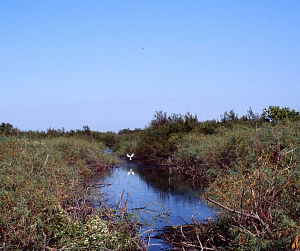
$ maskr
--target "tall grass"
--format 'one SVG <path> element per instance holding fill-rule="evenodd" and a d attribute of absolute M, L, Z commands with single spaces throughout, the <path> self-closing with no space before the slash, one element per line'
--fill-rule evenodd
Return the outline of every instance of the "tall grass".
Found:
<path fill-rule="evenodd" d="M 102 250 L 106 248 L 114 250 L 137 248 L 137 242 L 131 238 L 131 234 L 125 229 L 113 227 L 117 222 L 113 224 L 103 218 L 103 214 L 108 215 L 102 211 L 97 211 L 91 208 L 86 201 L 85 186 L 84 180 L 90 175 L 96 172 L 100 172 L 118 162 L 118 159 L 108 154 L 103 154 L 105 148 L 103 144 L 93 142 L 83 139 L 77 139 L 60 137 L 51 139 L 33 140 L 11 136 L 5 137 L 0 137 L 0 241 L 3 250 L 30 249 L 49 249 L 66 248 L 71 249 L 88 248 Z"/>
<path fill-rule="evenodd" d="M 212 204 L 219 207 L 222 213 L 222 217 L 227 223 L 224 232 L 229 233 L 227 248 L 232 248 L 236 250 L 285 250 L 292 247 L 293 242 L 300 233 L 299 225 L 300 211 L 299 195 L 300 187 L 299 179 L 300 173 L 300 126 L 299 122 L 290 123 L 286 122 L 273 125 L 266 123 L 259 128 L 251 128 L 239 125 L 229 128 L 220 127 L 215 135 L 204 135 L 196 132 L 185 136 L 179 144 L 177 150 L 169 160 L 177 172 L 182 172 L 193 177 L 203 177 L 208 183 L 205 195 Z"/>

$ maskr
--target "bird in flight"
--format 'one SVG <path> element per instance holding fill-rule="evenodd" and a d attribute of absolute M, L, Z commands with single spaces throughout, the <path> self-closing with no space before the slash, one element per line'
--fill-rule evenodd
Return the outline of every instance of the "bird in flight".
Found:
<path fill-rule="evenodd" d="M 128 160 L 132 160 L 132 159 L 134 155 L 134 153 L 130 154 L 132 155 L 127 154 L 127 157 L 130 159 Z"/>

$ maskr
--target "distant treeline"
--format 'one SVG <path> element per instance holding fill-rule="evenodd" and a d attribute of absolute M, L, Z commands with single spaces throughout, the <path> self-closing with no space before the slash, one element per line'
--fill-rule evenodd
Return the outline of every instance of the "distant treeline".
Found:
<path fill-rule="evenodd" d="M 230 126 L 237 123 L 241 123 L 260 124 L 264 122 L 271 122 L 275 123 L 279 121 L 300 121 L 300 113 L 294 109 L 287 107 L 280 108 L 279 106 L 269 106 L 269 108 L 264 108 L 262 114 L 254 113 L 250 107 L 246 115 L 239 116 L 232 110 L 225 112 L 220 116 L 220 120 L 215 119 L 203 121 L 199 121 L 196 115 L 195 116 L 189 113 L 189 112 L 184 115 L 174 113 L 168 116 L 166 112 L 158 111 L 155 113 L 154 118 L 146 128 L 160 128 L 171 124 L 170 132 L 189 132 L 196 128 L 199 132 L 203 132 L 205 134 L 213 134 L 215 128 L 219 125 L 226 126 Z M 103 141 L 106 145 L 110 147 L 116 144 L 117 140 L 113 135 L 121 135 L 138 133 L 144 130 L 143 129 L 137 128 L 133 130 L 129 129 L 121 129 L 118 133 L 110 131 L 104 132 L 92 131 L 88 125 L 85 125 L 80 129 L 66 131 L 64 127 L 60 129 L 50 128 L 45 131 L 33 130 L 23 131 L 9 123 L 2 122 L 0 125 L 0 134 L 5 135 L 27 135 L 33 138 L 39 138 L 63 136 L 79 136 L 90 137 L 95 140 L 99 141 Z"/>
<path fill-rule="evenodd" d="M 280 122 L 291 122 L 300 121 L 300 113 L 294 109 L 287 107 L 280 108 L 279 106 L 270 106 L 262 110 L 262 114 L 254 113 L 250 107 L 245 115 L 240 116 L 232 110 L 225 112 L 221 115 L 219 120 L 215 119 L 203 121 L 199 121 L 196 115 L 193 115 L 188 112 L 184 115 L 176 114 L 167 115 L 167 113 L 162 111 L 157 111 L 154 116 L 153 120 L 143 129 L 137 128 L 133 130 L 127 129 L 123 129 L 118 132 L 100 132 L 91 130 L 88 125 L 84 125 L 82 129 L 70 130 L 68 131 L 63 128 L 59 129 L 50 128 L 45 131 L 36 131 L 30 130 L 26 131 L 22 131 L 7 122 L 0 125 L 0 134 L 5 136 L 12 135 L 24 136 L 30 139 L 41 139 L 54 138 L 62 136 L 66 137 L 89 138 L 95 142 L 100 142 L 108 147 L 113 148 L 118 154 L 123 156 L 128 152 L 135 152 L 137 157 L 144 160 L 148 159 L 157 161 L 160 158 L 169 158 L 177 149 L 178 143 L 185 134 L 192 132 L 205 135 L 212 135 L 217 133 L 222 128 L 232 128 L 238 126 L 258 127 L 267 122 L 273 124 Z"/>
<path fill-rule="evenodd" d="M 109 134 L 114 149 L 122 155 L 128 152 L 134 152 L 141 158 L 157 158 L 168 158 L 176 151 L 183 136 L 192 132 L 203 135 L 211 135 L 218 134 L 222 128 L 233 128 L 239 126 L 244 126 L 252 128 L 259 127 L 266 123 L 269 124 L 275 124 L 279 122 L 291 122 L 300 121 L 300 116 L 298 112 L 290 108 L 281 108 L 277 106 L 271 106 L 263 110 L 262 114 L 254 113 L 250 107 L 247 114 L 239 117 L 233 110 L 224 113 L 219 120 L 214 119 L 205 121 L 199 121 L 197 117 L 189 113 L 184 115 L 178 114 L 173 114 L 169 115 L 165 112 L 160 111 L 155 113 L 154 118 L 146 128 L 142 130 L 128 130 L 130 129 L 122 130 L 117 134 Z"/>

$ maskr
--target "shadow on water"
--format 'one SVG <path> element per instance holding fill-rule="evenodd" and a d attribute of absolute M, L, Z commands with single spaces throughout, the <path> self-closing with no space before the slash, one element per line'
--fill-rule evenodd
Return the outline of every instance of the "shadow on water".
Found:
<path fill-rule="evenodd" d="M 123 193 L 123 204 L 126 199 L 126 195 L 129 191 L 129 196 L 127 206 L 128 210 L 134 213 L 138 218 L 142 226 L 139 233 L 147 232 L 142 236 L 146 239 L 151 231 L 151 238 L 150 245 L 148 250 L 154 250 L 169 249 L 170 247 L 163 243 L 161 239 L 153 238 L 164 226 L 177 225 L 184 224 L 183 219 L 188 222 L 190 217 L 200 221 L 214 216 L 213 212 L 199 197 L 201 190 L 201 184 L 197 183 L 191 183 L 178 175 L 174 176 L 152 164 L 143 164 L 132 162 L 128 163 L 124 163 L 118 167 L 108 171 L 105 175 L 99 178 L 96 182 L 110 185 L 101 188 L 101 192 L 104 196 L 107 204 L 114 207 L 118 204 Z"/>

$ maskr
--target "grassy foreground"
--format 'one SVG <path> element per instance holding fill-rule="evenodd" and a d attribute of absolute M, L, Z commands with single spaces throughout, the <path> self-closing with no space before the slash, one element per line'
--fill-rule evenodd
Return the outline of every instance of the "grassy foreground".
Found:
<path fill-rule="evenodd" d="M 111 214 L 107 209 L 101 208 L 96 210 L 89 206 L 86 200 L 88 190 L 84 181 L 91 175 L 102 171 L 117 163 L 118 159 L 110 154 L 103 153 L 105 146 L 101 143 L 94 143 L 90 140 L 82 138 L 58 137 L 34 140 L 23 137 L 0 135 L 0 249 L 5 250 L 77 250 L 81 249 L 104 250 L 138 250 L 138 240 L 131 236 L 134 232 L 132 224 L 124 218 L 120 219 Z"/>

